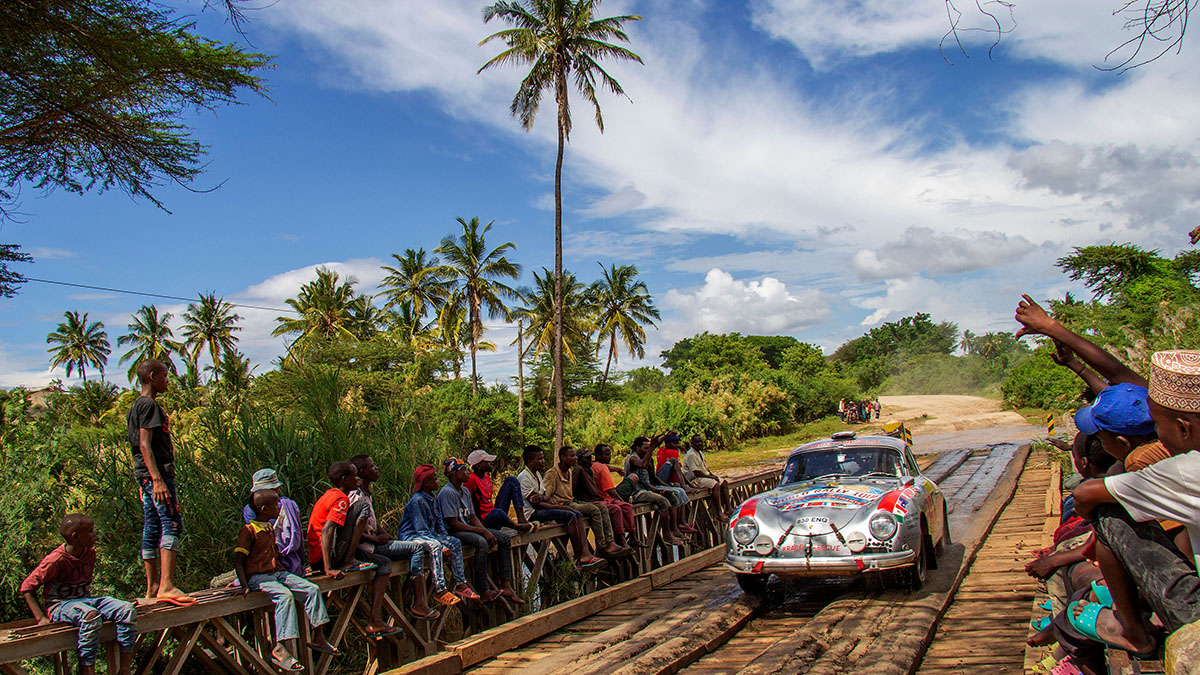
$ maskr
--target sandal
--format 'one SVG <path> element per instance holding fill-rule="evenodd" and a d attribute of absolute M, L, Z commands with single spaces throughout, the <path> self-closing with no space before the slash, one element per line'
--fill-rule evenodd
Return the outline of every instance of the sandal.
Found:
<path fill-rule="evenodd" d="M 526 601 L 514 591 L 501 591 L 500 593 L 501 597 L 505 598 L 514 604 L 521 605 L 526 604 Z"/>
<path fill-rule="evenodd" d="M 1046 600 L 1038 601 L 1035 605 L 1037 608 L 1046 611 L 1051 611 L 1052 607 L 1051 600 L 1047 599 Z"/>
<path fill-rule="evenodd" d="M 449 590 L 444 590 L 439 593 L 436 593 L 434 597 L 435 601 L 446 606 L 451 606 L 461 602 L 460 598 Z"/>
<path fill-rule="evenodd" d="M 365 630 L 367 639 L 379 639 L 400 633 L 403 630 L 397 626 L 389 626 L 383 630 L 373 631 L 369 629 Z"/>
<path fill-rule="evenodd" d="M 1047 616 L 1031 621 L 1030 625 L 1034 631 L 1039 632 L 1046 629 L 1047 627 L 1051 625 L 1052 621 L 1051 617 Z"/>
<path fill-rule="evenodd" d="M 414 618 L 430 621 L 438 619 L 441 615 L 439 611 L 431 608 L 427 614 L 422 614 L 413 609 L 410 608 L 410 612 Z"/>
<path fill-rule="evenodd" d="M 1092 592 L 1095 594 L 1097 603 L 1105 607 L 1112 608 L 1114 604 L 1111 593 L 1107 586 L 1098 584 L 1096 581 L 1092 581 L 1091 586 Z"/>
<path fill-rule="evenodd" d="M 191 606 L 198 601 L 193 597 L 188 595 L 181 595 L 179 596 L 157 596 L 157 602 L 164 602 L 179 607 Z"/>
<path fill-rule="evenodd" d="M 1123 647 L 1109 642 L 1100 637 L 1096 629 L 1097 620 L 1100 612 L 1105 609 L 1113 610 L 1095 602 L 1075 601 L 1068 605 L 1066 612 L 1069 623 L 1078 633 L 1098 643 L 1117 649 L 1128 651 Z M 1133 659 L 1142 660 L 1152 659 L 1157 655 L 1158 649 L 1156 647 L 1148 652 L 1140 653 L 1128 652 Z M 1075 617 L 1075 609 L 1082 602 L 1087 602 L 1079 616 Z"/>
<path fill-rule="evenodd" d="M 1056 664 L 1048 671 L 1050 675 L 1083 675 L 1082 671 L 1075 665 L 1071 657 L 1067 656 Z"/>
<path fill-rule="evenodd" d="M 1048 675 L 1053 668 L 1058 664 L 1058 660 L 1052 655 L 1044 658 L 1032 667 L 1032 672 L 1036 675 Z"/>
<path fill-rule="evenodd" d="M 468 587 L 466 587 L 462 590 L 455 590 L 454 594 L 463 599 L 470 600 L 480 600 L 480 595 Z"/>
<path fill-rule="evenodd" d="M 286 672 L 299 672 L 304 670 L 304 666 L 293 656 L 290 655 L 283 659 L 281 659 L 272 655 L 270 660 L 273 665 L 280 670 Z"/>
<path fill-rule="evenodd" d="M 308 647 L 312 650 L 317 652 L 334 656 L 339 656 L 343 653 L 331 644 L 326 641 L 325 643 L 319 645 L 309 642 Z"/>

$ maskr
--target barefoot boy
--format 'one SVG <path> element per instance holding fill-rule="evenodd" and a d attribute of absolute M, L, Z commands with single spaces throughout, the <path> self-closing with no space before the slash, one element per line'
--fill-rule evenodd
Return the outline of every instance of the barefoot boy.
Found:
<path fill-rule="evenodd" d="M 46 556 L 19 587 L 39 627 L 55 621 L 79 626 L 78 653 L 81 675 L 94 675 L 99 633 L 103 620 L 115 621 L 120 655 L 120 675 L 129 675 L 136 636 L 136 609 L 132 603 L 109 597 L 94 597 L 89 594 L 96 559 L 94 523 L 90 517 L 80 514 L 69 514 L 60 521 L 59 530 L 65 542 Z M 38 600 L 38 589 L 42 589 L 42 600 Z"/>
<path fill-rule="evenodd" d="M 134 474 L 140 486 L 144 518 L 141 549 L 147 588 L 144 600 L 148 603 L 165 602 L 177 605 L 193 604 L 196 600 L 174 586 L 174 571 L 182 533 L 182 519 L 176 491 L 173 448 L 167 415 L 155 398 L 167 390 L 167 368 L 159 359 L 146 359 L 138 365 L 137 374 L 141 387 L 141 395 L 136 399 L 127 416 L 128 437 L 133 457 Z"/>
<path fill-rule="evenodd" d="M 271 654 L 271 662 L 282 671 L 301 671 L 303 667 L 295 657 L 295 647 L 288 648 L 287 643 L 298 640 L 299 630 L 296 599 L 303 603 L 306 616 L 313 629 L 310 649 L 339 656 L 339 651 L 327 642 L 322 627 L 329 619 L 321 593 L 315 584 L 284 569 L 280 561 L 272 521 L 280 515 L 280 498 L 273 489 L 263 489 L 252 493 L 249 505 L 254 512 L 254 518 L 239 531 L 233 561 L 242 595 L 254 591 L 262 591 L 267 593 L 275 606 L 275 645 Z"/>

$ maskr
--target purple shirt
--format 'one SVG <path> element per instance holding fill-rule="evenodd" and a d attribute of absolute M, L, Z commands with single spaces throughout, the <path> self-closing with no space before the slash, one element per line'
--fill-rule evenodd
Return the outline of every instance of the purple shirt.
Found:
<path fill-rule="evenodd" d="M 280 563 L 285 570 L 300 576 L 304 576 L 304 565 L 302 553 L 305 542 L 305 534 L 301 527 L 302 523 L 298 506 L 294 501 L 284 497 L 280 497 L 280 516 L 275 520 L 270 521 L 275 530 Z M 254 513 L 248 504 L 243 511 L 244 523 L 248 523 L 254 519 Z"/>

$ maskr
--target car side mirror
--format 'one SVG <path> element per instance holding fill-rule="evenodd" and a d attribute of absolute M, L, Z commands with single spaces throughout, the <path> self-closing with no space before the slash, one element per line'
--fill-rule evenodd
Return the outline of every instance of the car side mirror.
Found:
<path fill-rule="evenodd" d="M 915 484 L 915 477 L 914 477 L 909 476 L 905 481 L 903 486 L 907 487 L 911 486 Z"/>

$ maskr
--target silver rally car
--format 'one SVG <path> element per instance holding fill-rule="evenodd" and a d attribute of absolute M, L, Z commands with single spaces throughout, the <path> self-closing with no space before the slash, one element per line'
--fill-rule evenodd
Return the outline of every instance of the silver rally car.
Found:
<path fill-rule="evenodd" d="M 743 590 L 755 594 L 764 592 L 771 573 L 784 578 L 848 576 L 897 569 L 902 582 L 914 589 L 924 585 L 927 568 L 936 567 L 937 555 L 950 543 L 946 499 L 936 484 L 922 475 L 910 449 L 902 439 L 884 436 L 857 437 L 852 431 L 834 433 L 831 438 L 800 446 L 790 453 L 779 487 L 745 500 L 730 518 L 726 535 L 726 565 L 734 571 Z"/>

